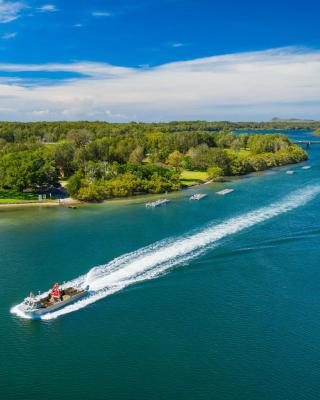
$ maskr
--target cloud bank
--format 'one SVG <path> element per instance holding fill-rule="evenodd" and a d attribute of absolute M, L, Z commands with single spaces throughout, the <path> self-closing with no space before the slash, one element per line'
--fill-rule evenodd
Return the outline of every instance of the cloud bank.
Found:
<path fill-rule="evenodd" d="M 8 23 L 15 20 L 19 18 L 20 16 L 21 11 L 27 7 L 24 3 L 20 2 L 15 2 L 3 0 L 0 0 L 0 23 Z"/>
<path fill-rule="evenodd" d="M 82 62 L 66 64 L 30 65 L 0 64 L 0 120 L 76 120 L 80 119 L 118 121 L 164 121 L 181 119 L 192 120 L 200 119 L 219 120 L 265 120 L 275 116 L 319 119 L 320 111 L 320 51 L 316 50 L 295 48 L 284 48 L 255 52 L 224 55 L 171 63 L 151 68 L 125 68 L 102 63 Z M 77 75 L 71 79 L 39 79 L 36 75 L 42 73 L 51 74 L 72 73 Z M 25 78 L 27 73 L 32 74 L 32 80 Z"/>

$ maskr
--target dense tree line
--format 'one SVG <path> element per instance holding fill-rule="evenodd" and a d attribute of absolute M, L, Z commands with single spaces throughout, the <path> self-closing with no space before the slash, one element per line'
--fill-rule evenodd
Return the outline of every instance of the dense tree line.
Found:
<path fill-rule="evenodd" d="M 267 130 L 301 130 L 306 129 L 315 130 L 320 129 L 320 121 L 310 121 L 290 120 L 286 121 L 275 119 L 269 122 L 234 122 L 222 121 L 218 122 L 198 121 L 175 121 L 168 123 L 127 123 L 123 124 L 119 123 L 95 122 L 80 121 L 76 122 L 39 122 L 29 123 L 7 122 L 0 122 L 0 143 L 7 142 L 16 143 L 32 142 L 56 142 L 66 139 L 70 132 L 83 129 L 89 131 L 94 139 L 110 136 L 132 134 L 142 134 L 150 132 L 161 133 L 194 132 L 216 132 L 225 131 L 258 129 Z"/>
<path fill-rule="evenodd" d="M 180 189 L 180 170 L 192 170 L 207 171 L 210 177 L 215 178 L 226 175 L 238 175 L 296 162 L 306 159 L 307 155 L 301 148 L 291 143 L 284 134 L 259 134 L 231 133 L 231 128 L 238 124 L 201 122 L 174 122 L 166 124 L 111 124 L 102 122 L 20 123 L 0 123 L 0 187 L 36 191 L 41 189 L 59 185 L 59 179 L 68 177 L 68 188 L 69 194 L 83 200 L 100 200 L 113 197 L 122 197 L 142 193 L 159 193 Z M 255 128 L 253 123 L 246 128 Z"/>

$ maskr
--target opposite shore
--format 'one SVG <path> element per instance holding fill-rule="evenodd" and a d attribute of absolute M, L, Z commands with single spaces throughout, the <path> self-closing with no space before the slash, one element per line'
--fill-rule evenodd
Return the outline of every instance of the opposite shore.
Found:
<path fill-rule="evenodd" d="M 126 198 L 145 194 L 162 195 L 168 192 L 175 192 L 195 184 L 222 180 L 301 162 L 308 158 L 307 152 L 289 140 L 285 134 L 267 132 L 263 133 L 230 133 L 231 127 L 198 121 L 198 122 L 179 122 L 164 124 L 110 124 L 97 122 L 16 124 L 0 122 L 0 206 L 40 205 L 57 206 L 61 203 L 50 197 L 63 198 L 70 197 L 72 202 L 100 202 L 111 199 Z M 42 192 L 49 198 L 44 203 L 37 201 Z"/>
<path fill-rule="evenodd" d="M 62 199 L 41 201 L 35 201 L 0 203 L 0 209 L 12 208 L 37 207 L 55 207 L 74 208 L 74 206 L 85 206 L 91 204 L 97 204 L 120 203 L 148 201 L 149 200 L 163 197 L 167 195 L 166 193 L 160 193 L 154 194 L 146 193 L 144 194 L 137 194 L 132 196 L 107 199 L 103 201 L 93 203 L 81 201 L 70 197 Z M 208 179 L 200 182 L 191 184 L 183 188 L 182 191 L 190 190 L 199 187 L 214 184 L 227 184 L 234 181 L 256 175 L 258 173 L 263 174 L 269 171 L 281 170 L 290 166 L 288 165 L 268 169 L 266 170 L 258 171 L 243 175 L 224 177 L 226 179 L 220 180 Z M 178 190 L 170 193 L 170 194 L 182 192 Z M 304 161 L 299 162 L 303 163 Z"/>

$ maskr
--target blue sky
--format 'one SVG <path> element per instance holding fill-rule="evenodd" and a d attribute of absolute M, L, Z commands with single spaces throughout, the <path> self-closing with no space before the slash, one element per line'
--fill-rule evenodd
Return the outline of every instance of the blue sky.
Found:
<path fill-rule="evenodd" d="M 74 119 L 78 118 L 116 120 L 225 119 L 237 120 L 270 118 L 274 115 L 315 118 L 319 111 L 320 100 L 314 90 L 318 86 L 320 33 L 318 21 L 320 6 L 316 1 L 276 1 L 140 0 L 57 0 L 53 1 L 29 0 L 0 0 L 0 119 L 16 120 L 59 119 Z M 275 94 L 273 101 L 265 82 L 267 78 Z M 275 69 L 273 75 L 267 67 L 271 63 Z M 196 86 L 190 85 L 190 79 L 197 82 Z M 99 87 L 109 94 L 98 93 Z M 286 65 L 289 73 L 283 76 Z M 198 60 L 195 67 L 191 60 Z M 150 103 L 155 96 L 154 107 Z"/>

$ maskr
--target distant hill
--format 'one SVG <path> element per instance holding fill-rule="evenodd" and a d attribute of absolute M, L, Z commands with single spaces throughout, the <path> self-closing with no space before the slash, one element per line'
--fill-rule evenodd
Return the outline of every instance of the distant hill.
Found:
<path fill-rule="evenodd" d="M 307 119 L 291 118 L 285 119 L 276 117 L 272 119 L 271 122 L 299 122 L 303 123 L 314 122 L 318 122 L 317 120 L 309 119 Z"/>

